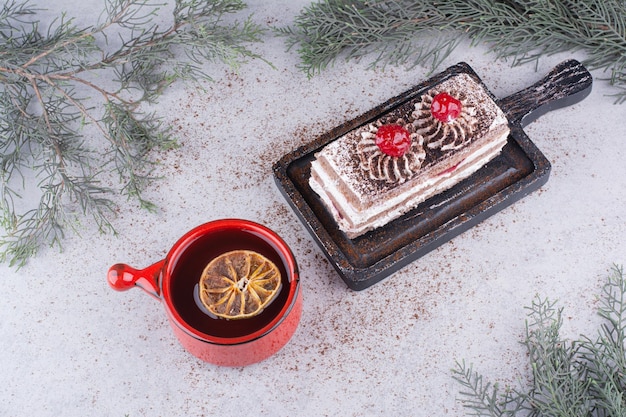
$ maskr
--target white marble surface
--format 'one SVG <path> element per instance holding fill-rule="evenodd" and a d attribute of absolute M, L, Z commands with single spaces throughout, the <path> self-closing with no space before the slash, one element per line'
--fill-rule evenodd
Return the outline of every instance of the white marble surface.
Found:
<path fill-rule="evenodd" d="M 342 282 L 275 186 L 270 165 L 285 153 L 427 78 L 424 68 L 371 71 L 363 64 L 341 62 L 309 81 L 296 67 L 298 57 L 285 49 L 283 40 L 268 35 L 263 44 L 254 47 L 276 67 L 253 61 L 234 74 L 218 66 L 210 67 L 216 82 L 203 84 L 205 92 L 178 83 L 169 89 L 154 108 L 175 128 L 181 147 L 161 154 L 163 179 L 145 194 L 160 207 L 151 214 L 120 198 L 121 209 L 114 223 L 120 235 L 100 235 L 88 225 L 65 240 L 62 252 L 47 248 L 20 271 L 0 264 L 0 415 L 5 416 L 306 416 L 462 416 L 458 385 L 450 376 L 456 360 L 466 360 L 490 380 L 512 385 L 529 377 L 526 356 L 522 345 L 526 307 L 537 293 L 557 300 L 564 309 L 564 335 L 594 334 L 596 298 L 612 263 L 625 263 L 626 209 L 626 105 L 614 106 L 603 72 L 592 72 L 596 80 L 592 94 L 579 104 L 547 114 L 526 128 L 526 132 L 553 164 L 550 180 L 543 188 L 365 291 L 353 292 Z M 305 307 L 300 325 L 290 343 L 269 360 L 244 368 L 221 368 L 199 361 L 181 348 L 170 329 L 162 305 L 138 289 L 123 293 L 113 292 L 104 280 L 109 266 L 120 261 L 142 268 L 161 259 L 181 234 L 202 222 L 225 217 L 239 217 L 263 223 L 281 234 L 294 251 L 301 271 Z M 565 54 L 542 59 L 536 73 L 533 65 L 512 68 L 478 48 L 459 48 L 443 65 L 467 61 L 496 96 L 504 97 L 530 85 L 561 60 L 585 56 Z M 287 25 L 308 1 L 248 1 L 250 11 L 261 24 Z M 56 5 L 81 21 L 90 21 L 96 1 L 82 2 L 67 0 Z"/>

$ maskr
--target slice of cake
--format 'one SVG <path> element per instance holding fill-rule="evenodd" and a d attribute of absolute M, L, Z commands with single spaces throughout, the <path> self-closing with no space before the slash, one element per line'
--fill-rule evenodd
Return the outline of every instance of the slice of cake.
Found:
<path fill-rule="evenodd" d="M 450 188 L 471 175 L 500 153 L 507 140 L 509 131 L 507 118 L 482 85 L 467 74 L 458 74 L 447 79 L 428 90 L 421 96 L 409 101 L 371 122 L 349 132 L 330 143 L 317 153 L 311 165 L 310 187 L 319 195 L 340 228 L 351 239 L 390 222 L 429 198 Z"/>

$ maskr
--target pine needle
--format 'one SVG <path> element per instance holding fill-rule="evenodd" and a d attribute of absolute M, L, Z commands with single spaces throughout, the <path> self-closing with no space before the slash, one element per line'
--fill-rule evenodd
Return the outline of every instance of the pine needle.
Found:
<path fill-rule="evenodd" d="M 622 267 L 614 266 L 603 288 L 601 302 L 598 313 L 604 320 L 596 338 L 592 339 L 583 335 L 579 340 L 571 341 L 563 340 L 559 334 L 562 324 L 562 309 L 557 309 L 554 302 L 537 297 L 530 306 L 526 328 L 526 336 L 523 343 L 527 348 L 533 383 L 527 390 L 509 388 L 502 392 L 464 362 L 458 362 L 452 371 L 453 377 L 462 385 L 461 402 L 473 416 L 546 416 L 565 417 L 578 416 L 601 417 L 626 416 L 626 278 Z"/>
<path fill-rule="evenodd" d="M 101 232 L 115 232 L 111 220 L 117 210 L 111 196 L 121 193 L 139 202 L 141 207 L 153 210 L 155 206 L 143 197 L 144 189 L 156 179 L 154 151 L 170 149 L 177 144 L 175 138 L 156 113 L 146 113 L 141 110 L 143 103 L 154 103 L 165 88 L 177 80 L 211 80 L 210 76 L 201 69 L 204 63 L 222 62 L 235 69 L 248 60 L 262 58 L 247 48 L 249 43 L 259 42 L 263 29 L 248 18 L 242 22 L 224 23 L 227 14 L 237 13 L 246 7 L 241 0 L 175 0 L 170 26 L 163 28 L 154 21 L 163 14 L 162 5 L 149 0 L 105 0 L 101 21 L 94 26 L 79 28 L 63 13 L 45 29 L 36 18 L 39 10 L 26 1 L 10 0 L 0 8 L 0 220 L 4 233 L 0 238 L 0 260 L 19 268 L 45 244 L 60 247 L 67 228 L 77 231 L 82 217 L 87 216 L 95 221 Z M 118 188 L 104 187 L 101 182 L 102 174 L 116 171 L 120 179 Z M 85 138 L 80 134 L 84 124 L 94 125 L 100 137 Z M 22 192 L 39 195 L 39 204 L 29 208 L 22 198 Z M 37 189 L 34 193 L 28 180 L 34 176 Z"/>
<path fill-rule="evenodd" d="M 312 77 L 342 57 L 348 60 L 371 56 L 371 66 L 399 65 L 421 65 L 434 69 L 458 46 L 460 39 L 469 38 L 473 45 L 486 44 L 499 59 L 509 59 L 513 65 L 535 63 L 542 57 L 561 52 L 583 52 L 587 58 L 583 62 L 591 69 L 599 69 L 611 74 L 606 78 L 615 88 L 615 102 L 620 103 L 626 102 L 626 3 L 622 0 L 565 0 L 543 1 L 515 0 L 426 0 L 422 1 L 404 0 L 321 0 L 302 10 L 292 26 L 277 29 L 277 33 L 285 37 L 288 48 L 296 48 L 301 60 L 300 68 Z"/>

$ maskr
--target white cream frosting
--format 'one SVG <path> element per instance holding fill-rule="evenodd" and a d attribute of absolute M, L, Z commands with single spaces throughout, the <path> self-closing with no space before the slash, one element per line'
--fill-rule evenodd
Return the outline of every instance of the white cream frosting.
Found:
<path fill-rule="evenodd" d="M 348 133 L 325 146 L 316 156 L 311 165 L 310 186 L 320 197 L 341 229 L 351 239 L 368 231 L 384 225 L 402 215 L 427 199 L 450 188 L 471 175 L 500 153 L 508 138 L 509 131 L 506 117 L 482 86 L 478 84 L 468 74 L 460 74 L 446 80 L 424 93 L 402 114 L 384 117 Z M 406 158 L 389 156 L 382 153 L 375 144 L 375 134 L 380 125 L 397 121 L 407 129 L 412 140 L 411 151 Z M 447 92 L 461 101 L 463 108 L 456 123 L 441 123 L 430 116 L 431 129 L 426 128 L 424 107 L 438 92 Z M 461 152 L 468 155 L 454 157 L 455 164 L 442 162 Z M 464 149 L 469 145 L 472 149 L 468 154 Z M 433 169 L 440 166 L 439 174 Z M 494 136 L 486 140 L 486 135 Z M 422 172 L 428 172 L 427 178 Z"/>
<path fill-rule="evenodd" d="M 357 146 L 357 152 L 360 159 L 360 168 L 368 172 L 369 178 L 376 180 L 381 180 L 390 183 L 402 183 L 415 175 L 419 171 L 426 156 L 426 153 L 423 147 L 423 137 L 416 132 L 412 132 L 414 126 L 406 124 L 401 118 L 394 123 L 407 128 L 408 127 L 411 144 L 410 148 L 401 157 L 393 157 L 382 152 L 376 143 L 376 135 L 379 128 L 382 124 L 380 121 L 368 124 L 366 130 L 361 132 L 361 139 Z"/>
<path fill-rule="evenodd" d="M 459 149 L 465 146 L 471 139 L 477 127 L 476 112 L 476 108 L 466 97 L 460 96 L 454 97 L 461 102 L 461 112 L 456 118 L 448 122 L 444 122 L 432 117 L 430 109 L 435 96 L 441 92 L 441 89 L 435 88 L 423 95 L 421 101 L 415 104 L 415 110 L 412 114 L 413 122 L 416 132 L 424 137 L 424 141 L 429 149 L 440 149 L 444 151 Z"/>
<path fill-rule="evenodd" d="M 344 194 L 339 192 L 334 180 L 328 174 L 326 170 L 319 170 L 314 166 L 319 163 L 314 160 L 312 169 L 319 175 L 319 180 L 310 182 L 310 186 L 319 196 L 332 213 L 340 228 L 351 237 L 360 235 L 365 232 L 382 226 L 400 216 L 427 199 L 450 188 L 471 175 L 500 153 L 507 140 L 508 131 L 499 137 L 492 147 L 486 149 L 482 148 L 467 157 L 452 171 L 433 177 L 413 188 L 410 195 L 401 194 L 394 198 L 382 199 L 379 204 L 366 210 L 358 210 L 349 202 Z"/>

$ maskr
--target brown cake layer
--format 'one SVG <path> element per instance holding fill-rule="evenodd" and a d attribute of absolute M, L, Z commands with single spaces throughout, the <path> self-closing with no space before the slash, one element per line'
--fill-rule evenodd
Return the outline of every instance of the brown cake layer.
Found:
<path fill-rule="evenodd" d="M 316 159 L 312 162 L 310 184 L 313 190 L 319 194 L 341 229 L 351 238 L 383 225 L 401 215 L 426 199 L 449 188 L 478 170 L 499 153 L 506 142 L 509 130 L 506 117 L 482 86 L 467 74 L 460 74 L 447 79 L 420 96 L 398 107 L 374 121 L 351 131 L 329 144 L 316 154 Z M 377 128 L 385 124 L 398 124 L 404 126 L 411 135 L 411 147 L 407 153 L 399 157 L 392 157 L 383 153 L 374 143 Z M 440 92 L 446 92 L 462 102 L 462 110 L 460 116 L 450 122 L 444 123 L 432 117 L 430 107 L 433 97 Z"/>

